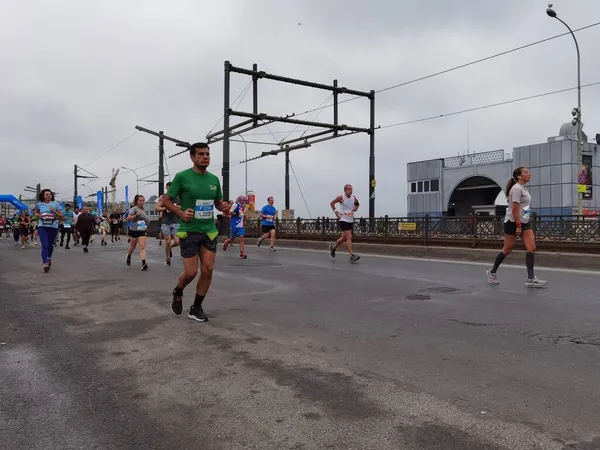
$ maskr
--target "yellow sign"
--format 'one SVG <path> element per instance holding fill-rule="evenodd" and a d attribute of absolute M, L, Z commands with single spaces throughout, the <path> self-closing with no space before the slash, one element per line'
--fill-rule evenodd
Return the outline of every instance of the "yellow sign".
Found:
<path fill-rule="evenodd" d="M 376 186 L 376 180 L 372 180 L 371 183 L 371 187 L 375 188 Z"/>
<path fill-rule="evenodd" d="M 400 222 L 398 225 L 399 232 L 400 231 L 416 231 L 416 223 L 412 222 Z"/>
<path fill-rule="evenodd" d="M 585 184 L 578 184 L 578 193 L 586 193 L 587 191 L 587 185 Z"/>

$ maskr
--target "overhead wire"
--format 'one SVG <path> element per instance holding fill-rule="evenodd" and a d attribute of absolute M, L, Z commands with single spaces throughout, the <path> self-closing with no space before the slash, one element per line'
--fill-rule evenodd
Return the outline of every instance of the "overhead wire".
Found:
<path fill-rule="evenodd" d="M 573 87 L 569 88 L 543 93 L 495 103 L 462 110 L 449 113 L 441 114 L 408 121 L 395 123 L 381 126 L 378 128 L 383 129 L 422 122 L 440 118 L 448 117 L 457 115 L 491 108 L 505 105 L 534 99 L 571 91 L 577 89 L 577 87 Z M 600 85 L 600 81 L 583 85 L 580 87 L 585 88 Z"/>
<path fill-rule="evenodd" d="M 239 98 L 240 99 L 240 101 L 237 107 L 235 108 L 239 107 L 239 106 L 245 97 L 249 89 L 252 84 L 252 80 L 248 84 L 240 93 L 232 103 L 233 106 L 237 102 Z M 222 115 L 217 121 L 207 134 L 207 135 L 211 133 L 221 121 L 224 117 L 224 115 Z M 241 99 L 240 98 L 243 95 Z"/>
<path fill-rule="evenodd" d="M 98 160 L 104 156 L 117 148 L 131 138 L 140 131 L 136 130 L 133 132 L 125 138 L 123 139 L 113 146 L 106 151 L 101 154 L 93 160 L 79 167 L 87 167 Z"/>
<path fill-rule="evenodd" d="M 292 164 L 291 159 L 289 161 L 290 167 L 291 169 L 297 185 L 305 206 L 309 215 L 309 218 L 312 219 L 312 215 L 311 213 L 308 205 L 305 198 L 301 187 Z"/>
<path fill-rule="evenodd" d="M 570 35 L 570 32 L 566 32 L 507 50 L 466 63 L 455 66 L 424 76 L 376 90 L 375 93 L 381 93 L 421 81 L 429 79 L 474 65 L 480 63 L 500 57 L 518 51 L 528 48 L 565 36 Z M 573 30 L 574 33 L 595 27 L 600 25 L 600 22 L 596 22 Z M 364 97 L 356 96 L 338 102 L 338 105 L 356 100 Z M 296 116 L 300 116 L 319 110 L 319 107 L 296 114 Z"/>

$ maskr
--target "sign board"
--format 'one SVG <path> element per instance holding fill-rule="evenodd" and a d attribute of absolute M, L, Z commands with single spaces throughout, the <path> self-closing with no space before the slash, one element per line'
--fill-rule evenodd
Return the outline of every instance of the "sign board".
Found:
<path fill-rule="evenodd" d="M 282 219 L 285 220 L 291 220 L 295 219 L 295 211 L 292 209 L 288 209 L 290 210 L 283 210 L 282 213 Z"/>
<path fill-rule="evenodd" d="M 400 222 L 398 225 L 398 230 L 401 231 L 416 231 L 416 223 L 414 222 Z"/>
<path fill-rule="evenodd" d="M 256 208 L 256 196 L 254 192 L 252 191 L 248 191 L 248 196 L 247 194 L 248 201 L 247 210 L 254 211 Z"/>
<path fill-rule="evenodd" d="M 583 194 L 583 199 L 593 199 L 592 187 L 593 189 L 593 178 L 592 174 L 593 172 L 592 155 L 588 154 L 584 154 L 582 157 L 582 164 L 578 178 L 578 192 Z"/>

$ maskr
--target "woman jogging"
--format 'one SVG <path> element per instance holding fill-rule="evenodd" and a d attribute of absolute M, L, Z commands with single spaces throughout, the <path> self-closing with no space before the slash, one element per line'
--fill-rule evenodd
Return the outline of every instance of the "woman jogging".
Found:
<path fill-rule="evenodd" d="M 52 257 L 54 246 L 54 242 L 57 236 L 59 221 L 63 219 L 62 209 L 59 203 L 55 201 L 54 195 L 52 191 L 48 189 L 43 189 L 38 196 L 38 202 L 36 206 L 36 214 L 38 217 L 38 234 L 41 246 L 41 255 L 45 274 L 50 270 Z"/>
<path fill-rule="evenodd" d="M 145 272 L 148 268 L 146 261 L 146 252 L 147 230 L 147 226 L 149 219 L 144 210 L 145 197 L 141 195 L 136 195 L 134 199 L 134 206 L 130 209 L 127 217 L 127 221 L 131 222 L 129 229 L 130 246 L 127 255 L 126 265 L 131 267 L 131 256 L 139 241 L 140 255 L 142 262 L 141 270 Z"/>
<path fill-rule="evenodd" d="M 527 251 L 526 256 L 527 277 L 526 286 L 531 287 L 540 287 L 544 286 L 548 283 L 537 278 L 534 273 L 534 253 L 536 249 L 535 238 L 531 223 L 531 196 L 524 186 L 531 179 L 531 175 L 528 169 L 524 167 L 518 167 L 514 172 L 506 187 L 506 193 L 508 200 L 508 204 L 504 221 L 504 245 L 502 250 L 497 256 L 493 266 L 487 273 L 489 283 L 496 285 L 498 281 L 496 274 L 498 268 L 507 255 L 511 253 L 518 237 L 521 237 Z"/>

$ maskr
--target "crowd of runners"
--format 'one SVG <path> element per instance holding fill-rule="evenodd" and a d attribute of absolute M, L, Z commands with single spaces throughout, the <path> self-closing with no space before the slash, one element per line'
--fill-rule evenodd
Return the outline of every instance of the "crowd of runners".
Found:
<path fill-rule="evenodd" d="M 176 315 L 182 315 L 184 289 L 198 276 L 193 302 L 188 311 L 188 318 L 201 322 L 209 319 L 203 309 L 203 302 L 210 288 L 218 244 L 217 214 L 229 220 L 229 231 L 221 248 L 225 251 L 238 239 L 240 259 L 247 259 L 245 240 L 248 197 L 240 196 L 234 201 L 224 201 L 219 178 L 207 170 L 210 163 L 210 150 L 207 144 L 199 142 L 191 145 L 189 149 L 192 167 L 176 174 L 172 182 L 167 183 L 167 191 L 158 201 L 155 208 L 161 220 L 159 243 L 164 239 L 165 265 L 171 266 L 174 248 L 178 247 L 183 261 L 183 269 L 172 291 L 171 310 Z M 96 235 L 100 235 L 101 246 L 109 245 L 107 240 L 109 235 L 112 243 L 118 242 L 126 229 L 128 247 L 125 264 L 131 267 L 134 251 L 138 248 L 142 271 L 147 271 L 146 247 L 151 213 L 145 209 L 145 197 L 137 195 L 127 211 L 95 214 L 86 206 L 80 209 L 69 204 L 62 205 L 55 201 L 53 191 L 44 188 L 40 193 L 33 211 L 24 211 L 8 219 L 0 217 L 0 229 L 24 249 L 28 243 L 41 246 L 41 255 L 44 273 L 51 271 L 53 250 L 58 245 L 69 251 L 72 237 L 74 246 L 81 245 L 85 253 Z M 527 168 L 518 167 L 505 188 L 509 203 L 504 223 L 505 235 L 503 248 L 496 258 L 492 268 L 487 271 L 489 284 L 498 285 L 497 271 L 506 256 L 510 254 L 518 237 L 522 239 L 526 249 L 527 287 L 541 287 L 547 284 L 534 275 L 535 237 L 530 225 L 531 197 L 524 186 L 532 178 Z M 360 258 L 352 249 L 352 232 L 354 225 L 354 216 L 360 206 L 351 185 L 346 184 L 342 193 L 329 203 L 337 219 L 341 237 L 329 247 L 330 256 L 335 259 L 337 249 L 345 243 L 350 262 L 356 263 Z M 268 241 L 270 251 L 275 252 L 277 213 L 274 197 L 269 197 L 265 206 L 260 210 L 261 232 L 256 244 L 259 248 L 264 241 Z"/>

